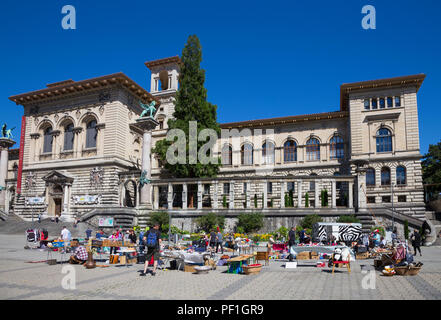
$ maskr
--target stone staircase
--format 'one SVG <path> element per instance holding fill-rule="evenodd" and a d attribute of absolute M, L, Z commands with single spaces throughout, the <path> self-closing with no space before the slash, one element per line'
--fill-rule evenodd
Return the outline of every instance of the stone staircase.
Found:
<path fill-rule="evenodd" d="M 114 227 L 121 227 L 124 229 L 132 228 L 136 221 L 137 212 L 135 208 L 115 207 L 98 207 L 79 217 L 81 222 L 86 222 L 95 227 L 98 228 L 98 217 L 114 217 Z"/>

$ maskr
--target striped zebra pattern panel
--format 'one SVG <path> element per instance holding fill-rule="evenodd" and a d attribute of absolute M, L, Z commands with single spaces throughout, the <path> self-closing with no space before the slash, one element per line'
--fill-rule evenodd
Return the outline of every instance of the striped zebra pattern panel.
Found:
<path fill-rule="evenodd" d="M 352 242 L 356 241 L 361 238 L 362 233 L 362 229 L 358 226 L 354 226 L 348 225 L 350 226 L 346 226 L 342 225 L 344 226 L 339 226 L 339 240 L 342 241 L 348 241 Z"/>

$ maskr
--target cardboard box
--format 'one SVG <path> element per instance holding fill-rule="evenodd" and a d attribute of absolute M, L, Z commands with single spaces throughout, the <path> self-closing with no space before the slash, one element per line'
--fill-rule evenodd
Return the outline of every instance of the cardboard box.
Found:
<path fill-rule="evenodd" d="M 197 271 L 193 268 L 197 265 L 191 265 L 185 264 L 184 267 L 184 272 L 189 272 L 194 273 Z"/>
<path fill-rule="evenodd" d="M 356 255 L 356 259 L 368 259 L 369 257 L 369 253 L 367 252 L 363 252 L 365 253 L 357 253 Z"/>
<path fill-rule="evenodd" d="M 296 260 L 309 260 L 310 258 L 310 252 L 301 252 L 296 255 Z"/>

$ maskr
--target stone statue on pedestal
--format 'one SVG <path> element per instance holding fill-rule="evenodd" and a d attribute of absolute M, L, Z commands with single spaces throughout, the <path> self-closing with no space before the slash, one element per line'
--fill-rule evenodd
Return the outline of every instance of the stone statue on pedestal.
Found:
<path fill-rule="evenodd" d="M 139 180 L 139 183 L 142 188 L 145 185 L 143 184 L 148 184 L 152 181 L 147 178 L 147 171 L 145 170 L 143 170 L 141 174 L 141 176 Z"/>

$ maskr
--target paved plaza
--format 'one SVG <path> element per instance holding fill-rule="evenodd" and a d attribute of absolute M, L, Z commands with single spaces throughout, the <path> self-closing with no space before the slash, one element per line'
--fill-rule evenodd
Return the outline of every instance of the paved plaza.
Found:
<path fill-rule="evenodd" d="M 156 276 L 138 277 L 143 265 L 138 264 L 127 267 L 111 265 L 107 268 L 86 269 L 78 265 L 73 265 L 76 275 L 76 288 L 72 290 L 63 289 L 62 282 L 67 273 L 62 273 L 62 268 L 68 264 L 48 265 L 44 263 L 26 263 L 30 261 L 45 260 L 47 254 L 38 250 L 24 250 L 25 241 L 24 236 L 0 234 L 0 299 L 48 299 L 65 300 L 88 299 L 111 299 L 132 300 L 141 299 L 160 300 L 175 299 L 190 300 L 194 299 L 211 300 L 256 299 L 269 300 L 356 299 L 368 300 L 375 299 L 423 300 L 441 299 L 441 247 L 423 247 L 423 257 L 415 259 L 424 263 L 422 271 L 416 276 L 401 276 L 385 277 L 375 270 L 375 289 L 362 289 L 363 278 L 370 274 L 361 270 L 373 270 L 373 260 L 359 260 L 353 263 L 351 275 L 344 267 L 332 275 L 329 268 L 317 268 L 302 261 L 301 266 L 295 269 L 284 269 L 284 261 L 271 261 L 269 266 L 263 268 L 261 273 L 253 276 L 229 274 L 225 272 L 227 268 L 222 266 L 204 275 L 198 275 L 186 272 L 170 270 L 158 271 Z"/>

